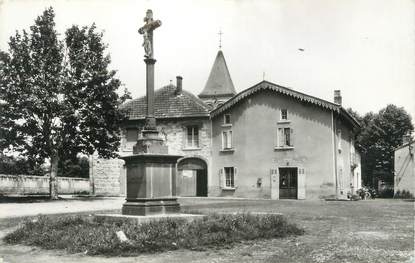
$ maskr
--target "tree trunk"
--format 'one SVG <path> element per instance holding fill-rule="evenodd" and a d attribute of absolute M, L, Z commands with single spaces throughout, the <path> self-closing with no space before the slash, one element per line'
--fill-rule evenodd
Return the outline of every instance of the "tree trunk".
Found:
<path fill-rule="evenodd" d="M 51 163 L 50 182 L 50 197 L 53 201 L 54 200 L 58 199 L 58 184 L 57 179 L 58 167 L 59 157 L 57 154 L 53 154 L 51 158 Z"/>

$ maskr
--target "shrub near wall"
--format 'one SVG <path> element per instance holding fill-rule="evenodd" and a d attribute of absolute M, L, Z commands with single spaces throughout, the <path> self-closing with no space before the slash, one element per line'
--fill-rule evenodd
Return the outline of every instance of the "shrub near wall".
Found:
<path fill-rule="evenodd" d="M 414 198 L 413 194 L 409 191 L 403 190 L 401 191 L 399 190 L 395 193 L 394 198 L 401 199 L 414 199 Z"/>

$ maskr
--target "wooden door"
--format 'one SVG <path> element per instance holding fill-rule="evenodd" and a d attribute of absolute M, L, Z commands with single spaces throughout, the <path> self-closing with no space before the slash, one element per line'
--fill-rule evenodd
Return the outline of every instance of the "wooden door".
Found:
<path fill-rule="evenodd" d="M 203 169 L 205 170 L 196 170 L 196 196 L 202 196 L 206 197 L 207 195 L 207 170 Z"/>
<path fill-rule="evenodd" d="M 180 196 L 196 196 L 196 170 L 182 170 L 182 174 L 181 172 L 182 177 L 180 191 L 181 191 Z"/>
<path fill-rule="evenodd" d="M 297 199 L 297 189 L 298 183 L 297 168 L 279 168 L 279 198 L 282 199 Z"/>

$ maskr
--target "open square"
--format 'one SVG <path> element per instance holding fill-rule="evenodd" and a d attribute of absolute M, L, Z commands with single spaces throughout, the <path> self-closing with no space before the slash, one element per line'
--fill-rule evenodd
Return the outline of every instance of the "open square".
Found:
<path fill-rule="evenodd" d="M 414 107 L 415 2 L 410 0 L 286 1 L 281 0 L 241 1 L 135 0 L 115 1 L 0 0 L 0 262 L 202 262 L 302 262 L 306 263 L 415 262 L 414 233 L 415 172 Z"/>
<path fill-rule="evenodd" d="M 221 249 L 207 249 L 203 251 L 178 250 L 152 254 L 144 254 L 132 257 L 117 257 L 87 256 L 83 254 L 70 254 L 60 250 L 47 250 L 19 245 L 7 245 L 2 242 L 0 252 L 5 262 L 139 262 L 204 262 L 335 262 L 410 262 L 414 249 L 414 203 L 408 201 L 379 199 L 353 202 L 347 201 L 305 201 L 283 200 L 275 201 L 269 200 L 194 198 L 180 198 L 179 202 L 183 205 L 183 211 L 207 213 L 214 212 L 220 213 L 227 212 L 280 212 L 290 221 L 305 229 L 305 235 L 278 239 L 248 241 L 240 243 Z M 21 220 L 13 218 L 2 218 L 1 223 L 1 232 L 2 236 L 16 227 Z M 119 214 L 119 209 L 106 211 Z M 77 213 L 87 215 L 92 213 L 85 211 Z M 106 202 L 101 200 L 94 204 L 99 208 L 99 202 Z M 38 203 L 30 204 L 35 209 Z"/>

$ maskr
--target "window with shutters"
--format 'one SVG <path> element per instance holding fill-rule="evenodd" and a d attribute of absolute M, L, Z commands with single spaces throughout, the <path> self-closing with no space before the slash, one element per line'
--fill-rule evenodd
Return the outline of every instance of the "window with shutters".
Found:
<path fill-rule="evenodd" d="M 293 148 L 294 147 L 293 140 L 293 129 L 292 129 L 288 127 L 278 127 L 277 130 L 277 143 L 276 148 L 289 149 Z"/>
<path fill-rule="evenodd" d="M 199 148 L 199 128 L 197 125 L 193 125 L 191 126 L 187 126 L 186 129 L 186 148 Z"/>
<path fill-rule="evenodd" d="M 222 131 L 222 150 L 226 151 L 227 150 L 233 150 L 232 139 L 232 130 Z"/>

